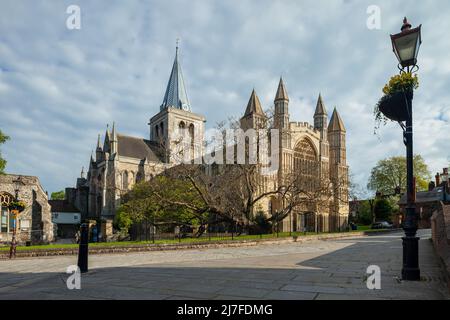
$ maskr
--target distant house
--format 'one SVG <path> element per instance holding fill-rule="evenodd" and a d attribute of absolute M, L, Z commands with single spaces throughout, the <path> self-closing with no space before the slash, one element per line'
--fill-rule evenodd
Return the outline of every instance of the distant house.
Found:
<path fill-rule="evenodd" d="M 51 205 L 52 218 L 52 222 L 57 225 L 57 236 L 60 238 L 74 238 L 77 231 L 81 222 L 81 215 L 78 209 L 74 205 L 70 203 L 66 200 L 49 200 L 49 204 Z"/>
<path fill-rule="evenodd" d="M 444 168 L 442 173 L 437 173 L 435 177 L 435 182 L 430 182 L 428 191 L 417 192 L 415 202 L 416 208 L 416 212 L 419 218 L 418 223 L 418 228 L 431 228 L 431 217 L 434 211 L 440 207 L 440 203 L 450 204 L 450 183 L 448 171 L 448 168 Z M 407 200 L 405 193 L 400 199 L 399 203 L 401 216 L 404 216 Z M 399 218 L 401 224 L 402 217 Z"/>
<path fill-rule="evenodd" d="M 362 202 L 365 200 L 362 200 L 354 199 L 349 201 L 349 220 L 351 216 L 351 218 L 354 221 L 358 219 L 360 215 Z"/>

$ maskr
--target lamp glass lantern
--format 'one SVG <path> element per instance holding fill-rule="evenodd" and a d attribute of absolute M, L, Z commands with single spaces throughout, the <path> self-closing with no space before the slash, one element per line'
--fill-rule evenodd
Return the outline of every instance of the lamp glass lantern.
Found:
<path fill-rule="evenodd" d="M 417 57 L 419 50 L 419 48 L 422 42 L 421 37 L 421 26 L 411 29 L 411 25 L 405 19 L 404 24 L 402 28 L 402 32 L 391 36 L 393 50 L 400 64 L 404 68 L 411 66 L 415 66 L 417 62 Z"/>

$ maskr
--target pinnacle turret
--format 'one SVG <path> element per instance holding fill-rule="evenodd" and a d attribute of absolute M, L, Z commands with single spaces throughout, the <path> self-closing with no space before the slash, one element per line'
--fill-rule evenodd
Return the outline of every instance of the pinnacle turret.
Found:
<path fill-rule="evenodd" d="M 260 101 L 254 89 L 253 89 L 245 111 L 244 117 L 253 114 L 264 115 L 264 113 L 262 109 Z"/>
<path fill-rule="evenodd" d="M 289 99 L 286 88 L 285 87 L 282 77 L 280 77 L 280 79 L 276 95 L 274 100 L 275 102 L 280 100 L 284 100 L 289 101 Z"/>
<path fill-rule="evenodd" d="M 314 115 L 327 115 L 327 110 L 326 112 L 325 104 L 323 102 L 321 94 L 319 92 L 319 96 L 318 98 Z"/>
<path fill-rule="evenodd" d="M 330 122 L 328 126 L 328 132 L 336 131 L 340 131 L 345 132 L 346 130 L 342 120 L 336 108 L 336 106 L 333 111 L 333 113 Z"/>

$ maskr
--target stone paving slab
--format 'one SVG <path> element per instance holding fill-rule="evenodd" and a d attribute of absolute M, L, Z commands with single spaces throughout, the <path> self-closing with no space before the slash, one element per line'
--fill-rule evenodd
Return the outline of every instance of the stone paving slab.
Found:
<path fill-rule="evenodd" d="M 418 282 L 399 281 L 402 255 L 401 233 L 301 243 L 265 244 L 249 247 L 218 248 L 187 250 L 182 252 L 166 251 L 91 256 L 89 261 L 90 271 L 82 276 L 82 290 L 68 290 L 65 282 L 68 276 L 65 272 L 68 265 L 76 264 L 76 257 L 64 256 L 0 261 L 0 299 L 215 299 L 309 299 L 449 299 L 440 265 L 429 240 L 430 230 L 422 230 L 420 244 L 420 264 L 423 280 Z M 366 269 L 371 263 L 381 267 L 381 290 L 368 290 L 365 283 Z"/>

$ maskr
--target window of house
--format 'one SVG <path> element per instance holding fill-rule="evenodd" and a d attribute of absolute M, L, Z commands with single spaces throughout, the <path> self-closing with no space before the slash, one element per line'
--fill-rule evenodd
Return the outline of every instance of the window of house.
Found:
<path fill-rule="evenodd" d="M 14 220 L 10 218 L 10 214 L 8 206 L 12 202 L 14 198 L 9 194 L 5 193 L 1 193 L 0 196 L 0 232 L 4 233 L 12 231 L 14 227 Z"/>
<path fill-rule="evenodd" d="M 1 232 L 8 232 L 8 209 L 3 207 L 1 209 L 1 217 L 0 221 L 1 225 Z"/>

